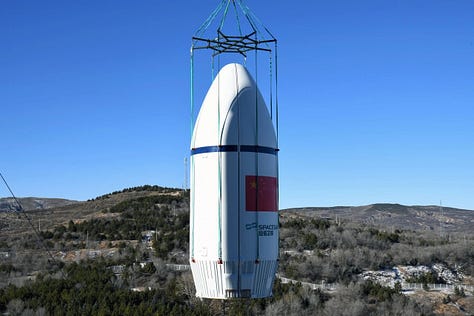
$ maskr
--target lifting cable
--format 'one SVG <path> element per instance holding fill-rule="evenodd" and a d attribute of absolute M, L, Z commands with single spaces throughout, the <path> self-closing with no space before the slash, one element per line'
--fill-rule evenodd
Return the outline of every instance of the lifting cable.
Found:
<path fill-rule="evenodd" d="M 217 152 L 218 164 L 218 208 L 218 262 L 222 264 L 222 190 L 222 154 L 223 154 L 220 150 Z M 217 116 L 217 137 L 216 139 L 219 147 L 222 146 L 222 141 L 220 136 L 221 132 L 220 109 L 220 92 L 221 88 L 220 83 L 220 76 L 217 76 L 218 84 L 218 93 Z M 220 55 L 217 56 L 218 64 L 218 69 L 220 69 Z"/>
<path fill-rule="evenodd" d="M 230 1 L 227 1 L 227 4 L 224 10 L 224 12 L 220 22 L 219 29 L 218 27 L 217 31 L 219 35 L 222 31 L 222 28 L 224 24 L 225 20 L 227 16 L 228 11 L 230 3 Z"/>
<path fill-rule="evenodd" d="M 194 52 L 193 47 L 191 47 L 190 54 L 190 65 L 191 71 L 190 78 L 191 76 L 190 83 L 190 97 L 191 107 L 190 128 L 190 135 L 192 142 L 193 140 L 194 114 Z M 191 210 L 194 210 L 195 192 L 195 176 L 194 169 L 195 171 L 194 162 L 194 156 L 190 154 L 190 163 L 191 171 L 190 175 L 191 179 L 191 188 L 193 188 L 190 193 L 190 200 L 192 204 L 190 206 Z M 195 224 L 194 217 L 194 212 L 190 212 L 192 217 L 190 226 L 191 230 L 190 252 L 192 260 L 194 261 L 194 228 Z"/>
<path fill-rule="evenodd" d="M 239 32 L 239 35 L 242 36 L 243 36 L 241 27 L 240 22 L 239 16 L 235 2 L 236 1 L 232 1 L 234 9 L 234 10 L 236 17 L 237 24 Z"/>
<path fill-rule="evenodd" d="M 256 213 L 255 211 L 257 228 L 256 231 L 256 263 L 260 262 L 259 261 L 260 255 L 260 241 L 258 229 L 259 225 L 259 182 L 259 154 L 258 150 L 255 150 L 255 166 L 256 188 Z M 258 104 L 258 50 L 255 50 L 255 145 L 257 149 L 259 145 L 259 127 Z"/>
<path fill-rule="evenodd" d="M 212 22 L 217 16 L 221 10 L 226 1 L 227 0 L 222 0 L 220 4 L 218 6 L 211 14 L 206 20 L 199 28 L 196 32 L 195 35 L 195 37 L 202 36 Z"/>
<path fill-rule="evenodd" d="M 240 228 L 240 215 L 237 215 L 237 234 L 238 246 L 237 250 L 238 254 L 238 271 L 237 276 L 238 280 L 237 285 L 238 283 L 238 289 L 240 292 L 241 276 L 241 270 L 240 272 L 241 267 L 240 263 L 241 253 L 241 242 L 240 235 L 241 237 Z M 238 168 L 237 166 L 238 174 L 237 180 L 238 184 L 238 211 L 240 214 L 241 207 L 241 179 L 240 175 L 241 165 L 241 155 L 240 146 L 238 146 L 237 152 Z M 241 110 L 239 102 L 239 98 L 237 98 L 237 112 L 238 110 L 237 119 L 237 129 L 238 127 L 237 136 L 237 143 L 240 144 L 240 134 L 241 114 Z M 234 65 L 236 73 L 236 92 L 240 90 L 239 84 L 237 68 Z"/>

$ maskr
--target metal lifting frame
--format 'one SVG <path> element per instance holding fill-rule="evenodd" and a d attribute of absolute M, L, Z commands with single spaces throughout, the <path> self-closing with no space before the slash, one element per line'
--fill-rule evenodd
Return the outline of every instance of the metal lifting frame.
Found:
<path fill-rule="evenodd" d="M 278 79 L 277 40 L 272 34 L 259 20 L 242 0 L 221 0 L 218 6 L 198 29 L 192 38 L 191 55 L 191 134 L 194 126 L 194 50 L 213 50 L 212 56 L 213 60 L 217 56 L 219 62 L 219 56 L 225 53 L 238 54 L 246 59 L 249 51 L 261 52 L 265 52 L 269 54 L 270 81 L 270 114 L 273 121 L 274 117 L 277 137 L 277 144 L 279 139 Z M 223 29 L 231 4 L 234 10 L 238 31 L 238 35 L 230 35 L 224 34 Z M 205 33 L 217 18 L 221 13 L 220 21 L 217 28 L 217 37 Z M 249 26 L 250 33 L 244 35 L 239 16 L 238 9 L 239 8 Z M 257 71 L 255 68 L 256 74 L 255 80 L 258 80 Z M 273 94 L 276 96 L 273 101 Z"/>
<path fill-rule="evenodd" d="M 263 44 L 270 43 L 276 43 L 276 39 L 264 40 L 258 40 L 251 38 L 257 34 L 256 31 L 244 36 L 230 36 L 223 34 L 221 30 L 218 30 L 218 39 L 208 39 L 197 37 L 193 37 L 193 41 L 198 42 L 206 43 L 208 45 L 202 46 L 193 46 L 193 49 L 211 49 L 217 52 L 213 54 L 213 57 L 219 54 L 224 53 L 238 53 L 247 58 L 247 52 L 256 50 L 261 51 L 272 52 L 271 48 L 265 48 L 259 47 Z"/>
<path fill-rule="evenodd" d="M 193 42 L 192 46 L 192 50 L 197 49 L 210 49 L 215 51 L 213 57 L 223 53 L 237 53 L 246 57 L 248 51 L 260 51 L 273 52 L 268 43 L 274 43 L 276 49 L 276 39 L 241 0 L 222 0 L 218 7 L 214 10 L 205 22 L 201 26 L 192 38 Z M 227 35 L 223 33 L 222 29 L 224 25 L 231 3 L 235 12 L 239 35 Z M 204 34 L 212 23 L 217 17 L 222 12 L 221 20 L 217 29 L 217 38 L 205 38 Z M 243 34 L 236 3 L 253 31 L 247 34 Z M 264 29 L 266 35 L 260 30 L 259 25 Z"/>

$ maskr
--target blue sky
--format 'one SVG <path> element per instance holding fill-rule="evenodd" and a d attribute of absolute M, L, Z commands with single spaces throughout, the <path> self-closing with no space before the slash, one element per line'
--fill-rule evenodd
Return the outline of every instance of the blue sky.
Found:
<path fill-rule="evenodd" d="M 280 202 L 282 208 L 304 206 L 359 205 L 380 202 L 408 204 L 437 204 L 474 209 L 474 1 L 300 1 L 292 6 L 286 1 L 247 1 L 247 4 L 279 40 L 280 154 Z M 184 159 L 188 154 L 190 137 L 189 118 L 189 50 L 193 33 L 220 1 L 29 1 L 17 0 L 0 2 L 0 136 L 1 142 L 0 169 L 18 196 L 60 197 L 83 200 L 127 187 L 149 184 L 182 187 L 184 179 Z M 0 196 L 9 196 L 6 188 L 1 186 Z M 209 78 L 196 78 L 207 87 Z"/>

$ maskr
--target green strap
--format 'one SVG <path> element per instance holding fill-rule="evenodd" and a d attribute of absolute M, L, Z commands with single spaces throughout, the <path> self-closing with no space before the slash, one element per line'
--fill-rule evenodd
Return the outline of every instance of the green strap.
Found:
<path fill-rule="evenodd" d="M 224 24 L 225 20 L 227 16 L 228 11 L 230 3 L 231 0 L 227 0 L 227 4 L 224 10 L 223 17 L 222 15 L 221 21 L 219 26 L 218 31 L 221 31 Z"/>
<path fill-rule="evenodd" d="M 257 207 L 256 218 L 257 227 L 256 231 L 257 249 L 256 260 L 258 261 L 260 257 L 260 239 L 258 234 L 259 220 L 258 204 L 259 200 L 259 196 L 258 192 L 259 188 L 259 154 L 256 150 L 255 155 L 255 160 L 256 182 L 256 209 Z M 255 85 L 256 83 L 255 92 L 255 145 L 259 146 L 259 127 L 258 104 L 258 50 L 255 50 Z"/>
<path fill-rule="evenodd" d="M 278 59 L 277 48 L 277 43 L 276 39 L 274 43 L 275 55 L 275 92 L 276 120 L 276 138 L 277 144 L 276 148 L 279 148 L 279 108 L 278 89 L 278 64 L 277 57 Z"/>
<path fill-rule="evenodd" d="M 270 95 L 270 116 L 273 123 L 273 77 L 272 58 L 272 54 L 273 53 L 269 52 L 269 74 L 270 78 L 269 83 L 270 81 L 270 89 L 269 87 Z"/>
<path fill-rule="evenodd" d="M 221 260 L 222 258 L 222 160 L 221 162 L 222 156 L 222 152 L 217 152 L 218 158 L 218 259 Z M 220 114 L 220 92 L 221 88 L 220 85 L 220 76 L 217 77 L 218 83 L 218 97 L 217 120 L 217 135 L 218 145 L 221 145 L 220 134 L 221 129 Z M 217 57 L 218 61 L 218 69 L 220 69 L 220 55 Z"/>
<path fill-rule="evenodd" d="M 191 171 L 192 183 L 191 188 L 193 188 L 190 193 L 191 195 L 190 200 L 191 198 L 191 206 L 190 204 L 191 212 L 191 243 L 190 248 L 191 258 L 194 258 L 194 228 L 195 224 L 194 217 L 195 207 L 194 203 L 195 199 L 194 194 L 195 190 L 194 189 L 195 176 L 194 171 L 194 157 L 192 156 L 190 157 Z M 191 89 L 190 94 L 191 110 L 190 125 L 191 141 L 193 136 L 194 122 L 194 52 L 192 47 L 190 53 L 191 54 L 190 59 L 191 75 L 190 73 L 191 78 L 190 89 Z"/>
<path fill-rule="evenodd" d="M 222 0 L 218 6 L 205 21 L 199 28 L 196 32 L 194 36 L 197 37 L 201 36 L 207 29 L 212 22 L 216 17 L 222 9 L 222 8 L 227 0 Z"/>
<path fill-rule="evenodd" d="M 235 2 L 236 1 L 232 1 L 236 17 L 237 24 L 239 32 L 239 35 L 242 36 L 243 36 L 243 34 L 241 28 L 240 20 L 239 16 Z"/>

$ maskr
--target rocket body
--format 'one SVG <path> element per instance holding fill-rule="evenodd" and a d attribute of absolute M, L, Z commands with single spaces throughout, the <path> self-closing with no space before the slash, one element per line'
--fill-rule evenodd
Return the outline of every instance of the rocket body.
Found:
<path fill-rule="evenodd" d="M 198 297 L 226 299 L 231 298 L 260 298 L 270 296 L 278 262 L 279 229 L 278 222 L 278 152 L 276 135 L 270 113 L 256 84 L 246 69 L 241 64 L 228 64 L 222 68 L 214 80 L 203 102 L 195 124 L 191 145 L 191 170 L 190 263 Z"/>

